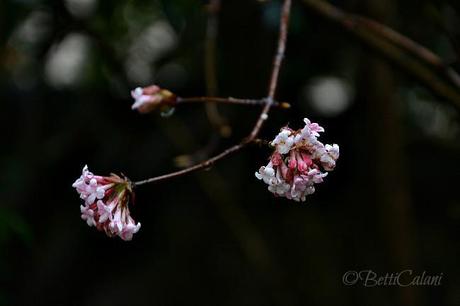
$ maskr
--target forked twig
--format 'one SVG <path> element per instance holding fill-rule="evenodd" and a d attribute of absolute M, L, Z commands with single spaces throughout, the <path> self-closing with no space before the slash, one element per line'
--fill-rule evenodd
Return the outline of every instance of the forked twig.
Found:
<path fill-rule="evenodd" d="M 257 142 L 257 137 L 262 127 L 264 122 L 267 118 L 269 112 L 275 101 L 274 100 L 278 83 L 279 73 L 284 55 L 286 46 L 288 28 L 291 4 L 291 0 L 284 0 L 280 20 L 280 26 L 277 50 L 273 62 L 273 66 L 269 83 L 268 93 L 265 104 L 250 134 L 239 143 L 210 158 L 207 160 L 182 170 L 159 176 L 139 181 L 133 183 L 134 186 L 138 186 L 146 184 L 160 181 L 177 177 L 199 170 L 208 168 L 218 161 L 234 153 L 239 151 L 250 143 Z"/>

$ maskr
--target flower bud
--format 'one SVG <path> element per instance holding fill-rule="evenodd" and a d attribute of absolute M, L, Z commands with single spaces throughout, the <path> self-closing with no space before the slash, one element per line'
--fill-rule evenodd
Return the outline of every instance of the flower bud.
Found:
<path fill-rule="evenodd" d="M 141 113 L 145 114 L 150 112 L 158 108 L 162 108 L 171 107 L 175 105 L 177 101 L 176 96 L 171 92 L 169 90 L 163 89 L 156 85 L 152 85 L 144 88 L 138 87 L 131 91 L 131 97 L 136 100 L 132 106 L 132 110 L 137 110 Z"/>

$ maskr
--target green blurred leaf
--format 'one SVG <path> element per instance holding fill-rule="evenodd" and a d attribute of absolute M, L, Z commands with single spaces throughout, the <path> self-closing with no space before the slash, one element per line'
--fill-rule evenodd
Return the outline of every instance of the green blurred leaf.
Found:
<path fill-rule="evenodd" d="M 22 216 L 15 212 L 4 208 L 0 208 L 0 244 L 6 243 L 10 239 L 16 236 L 23 242 L 27 245 L 30 245 L 33 239 L 32 231 L 27 223 Z"/>

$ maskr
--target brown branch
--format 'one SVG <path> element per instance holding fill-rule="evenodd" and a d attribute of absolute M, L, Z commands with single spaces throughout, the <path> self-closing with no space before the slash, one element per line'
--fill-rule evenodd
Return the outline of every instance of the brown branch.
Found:
<path fill-rule="evenodd" d="M 276 91 L 278 83 L 279 73 L 284 55 L 285 51 L 287 36 L 291 4 L 291 0 L 285 0 L 282 9 L 280 21 L 280 28 L 278 45 L 276 54 L 273 61 L 273 66 L 269 86 L 268 92 L 267 103 L 263 109 L 252 131 L 247 139 L 249 142 L 256 138 L 262 126 L 264 121 L 266 120 L 271 106 L 274 101 Z"/>
<path fill-rule="evenodd" d="M 236 145 L 227 149 L 221 153 L 205 161 L 195 165 L 182 170 L 159 176 L 144 180 L 135 182 L 134 183 L 135 186 L 146 184 L 173 178 L 180 176 L 199 170 L 211 167 L 215 162 L 243 148 L 247 143 L 241 144 Z"/>
<path fill-rule="evenodd" d="M 206 85 L 206 92 L 208 96 L 214 96 L 218 94 L 218 88 L 216 56 L 216 46 L 218 27 L 218 14 L 220 10 L 221 0 L 210 0 L 207 6 L 207 20 L 206 31 L 204 65 Z M 207 116 L 210 122 L 219 132 L 221 136 L 228 137 L 231 133 L 231 129 L 226 120 L 219 112 L 217 105 L 208 103 L 205 107 Z"/>
<path fill-rule="evenodd" d="M 256 138 L 264 122 L 267 118 L 270 109 L 273 104 L 277 87 L 279 73 L 284 55 L 287 37 L 291 0 L 284 0 L 280 21 L 280 30 L 277 51 L 273 63 L 273 67 L 269 84 L 268 95 L 266 99 L 266 103 L 257 120 L 255 125 L 249 136 L 243 139 L 240 143 L 225 150 L 221 153 L 205 161 L 185 169 L 140 181 L 133 182 L 134 187 L 146 184 L 160 181 L 177 177 L 199 170 L 208 168 L 218 161 L 240 150 L 252 142 L 261 143 Z"/>
<path fill-rule="evenodd" d="M 266 98 L 260 99 L 242 99 L 230 97 L 226 98 L 220 97 L 187 97 L 185 98 L 177 97 L 176 104 L 202 103 L 223 104 L 243 105 L 252 106 L 262 106 L 268 103 Z M 275 101 L 272 103 L 272 107 L 276 107 L 284 109 L 290 108 L 290 104 L 286 102 L 279 102 Z"/>
<path fill-rule="evenodd" d="M 221 0 L 210 0 L 205 7 L 207 17 L 205 38 L 204 43 L 204 71 L 206 90 L 206 96 L 216 96 L 218 92 L 217 59 L 216 55 L 219 14 L 221 6 Z M 232 134 L 232 129 L 225 117 L 220 114 L 217 103 L 205 103 L 205 108 L 206 115 L 213 129 L 207 144 L 197 151 L 190 154 L 181 155 L 175 158 L 175 164 L 181 168 L 185 168 L 206 159 L 210 157 L 211 153 L 217 148 L 221 137 L 228 137 Z M 210 101 L 201 101 L 208 102 Z"/>
<path fill-rule="evenodd" d="M 454 85 L 460 88 L 460 76 L 450 67 L 443 62 L 442 59 L 435 54 L 430 50 L 407 37 L 392 29 L 369 18 L 354 15 L 358 24 L 365 27 L 374 32 L 398 46 L 402 48 L 406 51 L 445 75 L 446 78 Z"/>
<path fill-rule="evenodd" d="M 342 10 L 323 0 L 302 0 L 307 6 L 320 16 L 339 25 L 351 33 L 357 38 L 374 49 L 381 54 L 395 63 L 423 83 L 436 94 L 452 102 L 458 107 L 460 107 L 460 77 L 452 68 L 448 66 L 436 55 L 429 50 L 390 28 L 375 21 L 361 16 L 350 14 Z"/>
<path fill-rule="evenodd" d="M 205 41 L 205 65 L 206 90 L 208 95 L 216 95 L 218 88 L 217 76 L 216 61 L 216 46 L 218 27 L 218 14 L 220 10 L 221 2 L 220 0 L 210 0 L 206 8 L 207 10 L 206 38 Z"/>

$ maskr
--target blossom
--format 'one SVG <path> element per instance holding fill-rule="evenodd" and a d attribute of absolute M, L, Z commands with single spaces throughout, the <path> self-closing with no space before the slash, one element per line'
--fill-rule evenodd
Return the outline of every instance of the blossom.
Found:
<path fill-rule="evenodd" d="M 305 117 L 304 121 L 305 125 L 302 129 L 295 131 L 287 127 L 283 127 L 279 133 L 271 143 L 274 149 L 267 166 L 260 167 L 259 171 L 255 173 L 256 178 L 263 181 L 268 185 L 268 190 L 277 196 L 285 197 L 297 201 L 306 201 L 306 196 L 315 192 L 315 185 L 323 182 L 324 178 L 335 168 L 337 159 L 339 158 L 339 146 L 336 144 L 331 145 L 327 144 L 325 145 L 318 140 L 319 133 L 324 132 L 324 128 L 317 123 L 313 123 Z"/>
<path fill-rule="evenodd" d="M 281 131 L 271 143 L 274 147 L 275 145 L 277 149 L 280 154 L 287 154 L 294 143 L 294 137 L 292 136 L 292 132 L 290 129 L 284 128 Z"/>
<path fill-rule="evenodd" d="M 133 110 L 137 110 L 141 113 L 146 113 L 150 112 L 155 109 L 162 106 L 173 106 L 176 102 L 176 96 L 171 92 L 156 85 L 152 85 L 144 88 L 138 87 L 131 91 L 131 96 L 135 101 L 132 107 Z"/>
<path fill-rule="evenodd" d="M 262 180 L 267 184 L 271 185 L 274 179 L 275 180 L 276 180 L 275 175 L 275 171 L 272 166 L 272 164 L 271 162 L 265 167 L 266 166 L 262 166 L 259 170 L 259 172 L 256 172 L 256 176 L 257 178 Z"/>
<path fill-rule="evenodd" d="M 94 212 L 90 209 L 88 207 L 80 205 L 81 215 L 82 213 L 81 218 L 87 222 L 88 226 L 94 226 L 96 225 L 96 221 L 94 219 Z"/>
<path fill-rule="evenodd" d="M 89 171 L 87 165 L 83 169 L 81 177 L 76 180 L 72 185 L 80 195 L 80 199 L 84 200 L 84 205 L 80 205 L 81 217 L 90 227 L 95 226 L 98 230 L 103 231 L 110 237 L 117 236 L 126 241 L 131 240 L 134 234 L 139 231 L 141 224 L 135 222 L 131 216 L 128 205 L 130 200 L 133 196 L 132 186 L 129 180 L 113 174 L 107 177 L 95 175 Z"/>

